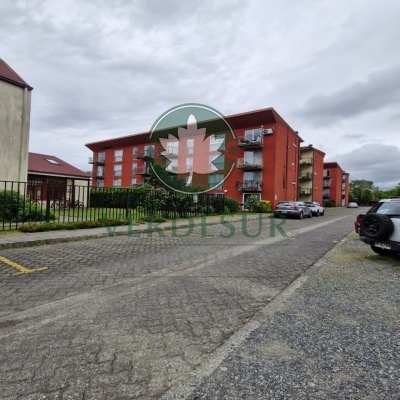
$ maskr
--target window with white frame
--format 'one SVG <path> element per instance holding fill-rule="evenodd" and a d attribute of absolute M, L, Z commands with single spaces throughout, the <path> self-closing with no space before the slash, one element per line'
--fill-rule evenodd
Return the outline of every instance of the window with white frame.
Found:
<path fill-rule="evenodd" d="M 122 173 L 122 164 L 115 164 L 114 167 L 114 176 L 120 176 Z"/>
<path fill-rule="evenodd" d="M 186 157 L 186 171 L 188 172 L 193 170 L 193 157 Z"/>
<path fill-rule="evenodd" d="M 123 161 L 122 160 L 123 154 L 123 150 L 115 150 L 114 153 L 114 161 L 117 162 Z"/>
<path fill-rule="evenodd" d="M 132 183 L 131 184 L 132 186 L 136 186 L 137 184 L 137 178 L 132 178 Z"/>
<path fill-rule="evenodd" d="M 102 166 L 97 166 L 97 177 L 104 177 L 104 167 Z"/>
<path fill-rule="evenodd" d="M 133 159 L 137 159 L 138 157 L 138 147 L 133 147 L 133 150 L 132 155 Z"/>
<path fill-rule="evenodd" d="M 216 173 L 217 174 L 209 174 L 208 177 L 208 185 L 211 190 L 211 188 L 216 189 L 223 189 L 223 184 L 224 174 L 220 174 Z"/>
<path fill-rule="evenodd" d="M 210 151 L 212 151 L 223 150 L 224 148 L 225 135 L 223 134 L 215 134 L 210 136 Z"/>
<path fill-rule="evenodd" d="M 97 156 L 98 162 L 103 162 L 104 164 L 105 160 L 105 152 L 99 152 Z"/>
<path fill-rule="evenodd" d="M 213 155 L 209 155 L 209 169 L 210 171 L 214 171 L 223 170 L 224 168 L 224 155 L 222 154 L 215 154 Z"/>
<path fill-rule="evenodd" d="M 245 140 L 249 141 L 250 142 L 261 142 L 262 138 L 262 130 L 261 128 L 257 128 L 257 129 L 246 130 L 245 133 Z"/>
<path fill-rule="evenodd" d="M 154 145 L 146 145 L 144 148 L 144 150 L 145 156 L 150 157 L 154 157 L 155 153 L 155 150 Z"/>
<path fill-rule="evenodd" d="M 194 139 L 187 139 L 186 148 L 187 155 L 188 154 L 192 154 L 194 150 Z"/>
<path fill-rule="evenodd" d="M 99 188 L 103 188 L 104 186 L 104 181 L 103 179 L 99 179 L 98 181 L 97 179 L 97 187 Z"/>
<path fill-rule="evenodd" d="M 175 141 L 171 142 L 168 142 L 167 147 L 167 154 L 172 155 L 178 155 L 179 147 L 179 141 Z"/>
<path fill-rule="evenodd" d="M 121 187 L 121 179 L 119 178 L 117 179 L 113 179 L 113 187 Z"/>
<path fill-rule="evenodd" d="M 137 172 L 138 165 L 137 162 L 133 162 L 132 165 L 132 174 L 136 174 Z"/>

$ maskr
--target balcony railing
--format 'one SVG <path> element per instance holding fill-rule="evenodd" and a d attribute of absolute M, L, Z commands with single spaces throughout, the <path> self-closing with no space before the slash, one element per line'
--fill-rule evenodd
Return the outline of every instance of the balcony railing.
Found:
<path fill-rule="evenodd" d="M 302 195 L 311 195 L 312 192 L 311 188 L 300 188 L 299 192 L 301 196 Z"/>
<path fill-rule="evenodd" d="M 299 178 L 299 181 L 302 182 L 311 181 L 312 179 L 312 174 L 308 173 L 302 173 Z"/>
<path fill-rule="evenodd" d="M 263 159 L 250 161 L 245 159 L 238 159 L 237 162 L 237 168 L 245 170 L 258 170 L 263 168 L 263 161 L 261 160 Z"/>
<path fill-rule="evenodd" d="M 93 176 L 95 178 L 100 178 L 100 179 L 104 178 L 104 171 L 98 171 L 94 173 Z"/>
<path fill-rule="evenodd" d="M 236 186 L 237 190 L 246 191 L 261 191 L 262 189 L 262 181 L 258 180 L 246 180 L 244 181 L 237 181 Z"/>
<path fill-rule="evenodd" d="M 252 138 L 240 137 L 238 139 L 238 146 L 242 148 L 249 149 L 253 149 L 262 148 L 263 146 L 263 138 L 262 136 L 258 136 L 251 139 Z"/>
<path fill-rule="evenodd" d="M 165 154 L 163 155 L 169 158 L 169 159 L 173 158 L 178 157 L 179 153 L 178 147 L 169 146 L 168 145 Z"/>
<path fill-rule="evenodd" d="M 139 175 L 151 175 L 151 169 L 147 166 L 143 166 L 145 167 L 139 167 L 137 168 L 135 173 Z"/>
<path fill-rule="evenodd" d="M 309 157 L 305 158 L 300 159 L 300 165 L 312 165 L 313 163 L 313 158 Z"/>
<path fill-rule="evenodd" d="M 105 161 L 105 159 L 101 157 L 98 158 L 94 157 L 90 157 L 89 160 L 89 164 L 102 165 L 104 165 Z"/>
<path fill-rule="evenodd" d="M 140 159 L 154 159 L 155 155 L 155 154 L 154 150 L 147 150 L 149 151 L 145 151 L 139 152 L 137 158 Z"/>

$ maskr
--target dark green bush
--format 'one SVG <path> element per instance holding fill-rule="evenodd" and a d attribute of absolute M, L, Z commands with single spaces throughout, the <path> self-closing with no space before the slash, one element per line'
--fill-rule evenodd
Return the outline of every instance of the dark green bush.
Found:
<path fill-rule="evenodd" d="M 325 200 L 324 203 L 324 207 L 336 207 L 335 202 L 331 200 Z"/>
<path fill-rule="evenodd" d="M 229 213 L 233 213 L 232 214 L 239 211 L 240 210 L 240 206 L 238 201 L 236 199 L 230 198 L 226 197 L 228 198 L 225 198 L 225 208 L 229 210 Z"/>
<path fill-rule="evenodd" d="M 43 223 L 25 224 L 18 229 L 22 232 L 29 233 L 49 231 L 62 230 L 69 230 L 84 229 L 104 227 L 109 226 L 114 226 L 127 225 L 131 222 L 128 220 L 120 220 L 112 218 L 106 218 L 108 219 L 103 219 L 91 221 L 83 221 L 71 222 L 59 223 L 47 222 Z"/>

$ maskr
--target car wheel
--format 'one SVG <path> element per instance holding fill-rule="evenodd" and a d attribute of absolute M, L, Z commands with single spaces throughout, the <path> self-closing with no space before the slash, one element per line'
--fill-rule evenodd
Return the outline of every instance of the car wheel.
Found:
<path fill-rule="evenodd" d="M 308 216 L 308 218 L 312 218 L 313 214 L 311 210 Z"/>
<path fill-rule="evenodd" d="M 320 212 L 321 211 L 317 210 L 316 215 L 317 217 L 320 216 Z"/>
<path fill-rule="evenodd" d="M 373 245 L 371 245 L 371 249 L 376 253 L 383 256 L 395 256 L 399 254 L 399 253 L 393 250 L 385 249 L 377 247 Z"/>
<path fill-rule="evenodd" d="M 394 226 L 392 221 L 388 216 L 380 214 L 374 213 L 366 214 L 363 218 L 360 225 L 361 229 L 366 237 L 372 239 L 384 239 L 391 235 L 394 229 Z"/>
<path fill-rule="evenodd" d="M 299 217 L 299 219 L 303 219 L 303 212 L 300 212 Z"/>

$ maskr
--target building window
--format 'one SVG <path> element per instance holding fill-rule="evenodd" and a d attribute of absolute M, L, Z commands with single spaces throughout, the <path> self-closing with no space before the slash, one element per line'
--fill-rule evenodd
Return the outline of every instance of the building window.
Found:
<path fill-rule="evenodd" d="M 114 167 L 114 176 L 121 176 L 122 172 L 122 164 L 115 164 Z"/>
<path fill-rule="evenodd" d="M 216 134 L 210 136 L 210 151 L 213 151 L 224 150 L 224 146 L 225 136 L 224 134 Z"/>
<path fill-rule="evenodd" d="M 167 145 L 167 154 L 172 155 L 178 155 L 179 143 L 178 141 L 173 141 L 175 142 L 169 142 Z"/>
<path fill-rule="evenodd" d="M 124 150 L 115 150 L 114 153 L 114 161 L 116 162 L 120 162 L 122 161 L 123 151 Z"/>
<path fill-rule="evenodd" d="M 98 163 L 99 162 L 104 163 L 105 161 L 105 152 L 99 152 L 97 156 Z"/>
<path fill-rule="evenodd" d="M 132 155 L 133 159 L 137 159 L 138 157 L 138 149 L 139 148 L 135 147 L 133 149 Z"/>
<path fill-rule="evenodd" d="M 216 189 L 223 189 L 223 184 L 224 174 L 210 174 L 208 177 L 208 185 L 211 190 L 211 188 Z"/>
<path fill-rule="evenodd" d="M 103 188 L 104 186 L 104 180 L 100 179 L 98 180 L 97 181 L 97 187 L 99 188 Z"/>
<path fill-rule="evenodd" d="M 137 173 L 137 169 L 138 167 L 137 162 L 133 162 L 135 163 L 132 163 L 132 174 L 136 174 Z"/>
<path fill-rule="evenodd" d="M 155 156 L 155 152 L 154 145 L 146 145 L 144 148 L 144 152 L 146 157 L 153 157 Z"/>
<path fill-rule="evenodd" d="M 194 139 L 188 139 L 187 142 L 186 146 L 186 150 L 187 154 L 192 154 L 194 149 Z"/>
<path fill-rule="evenodd" d="M 97 177 L 104 177 L 104 167 L 102 166 L 97 166 Z"/>
<path fill-rule="evenodd" d="M 245 133 L 245 140 L 249 141 L 250 142 L 261 142 L 262 134 L 262 129 L 260 128 L 256 129 L 246 130 Z"/>
<path fill-rule="evenodd" d="M 222 154 L 220 155 L 209 155 L 209 169 L 210 171 L 214 171 L 223 170 L 224 168 L 224 155 Z"/>
<path fill-rule="evenodd" d="M 136 178 L 132 178 L 132 183 L 131 184 L 132 186 L 136 186 L 137 184 L 137 179 Z"/>
<path fill-rule="evenodd" d="M 192 171 L 193 169 L 193 157 L 186 157 L 186 171 Z"/>
<path fill-rule="evenodd" d="M 114 179 L 113 182 L 113 187 L 121 187 L 121 180 L 120 178 L 118 179 Z"/>

